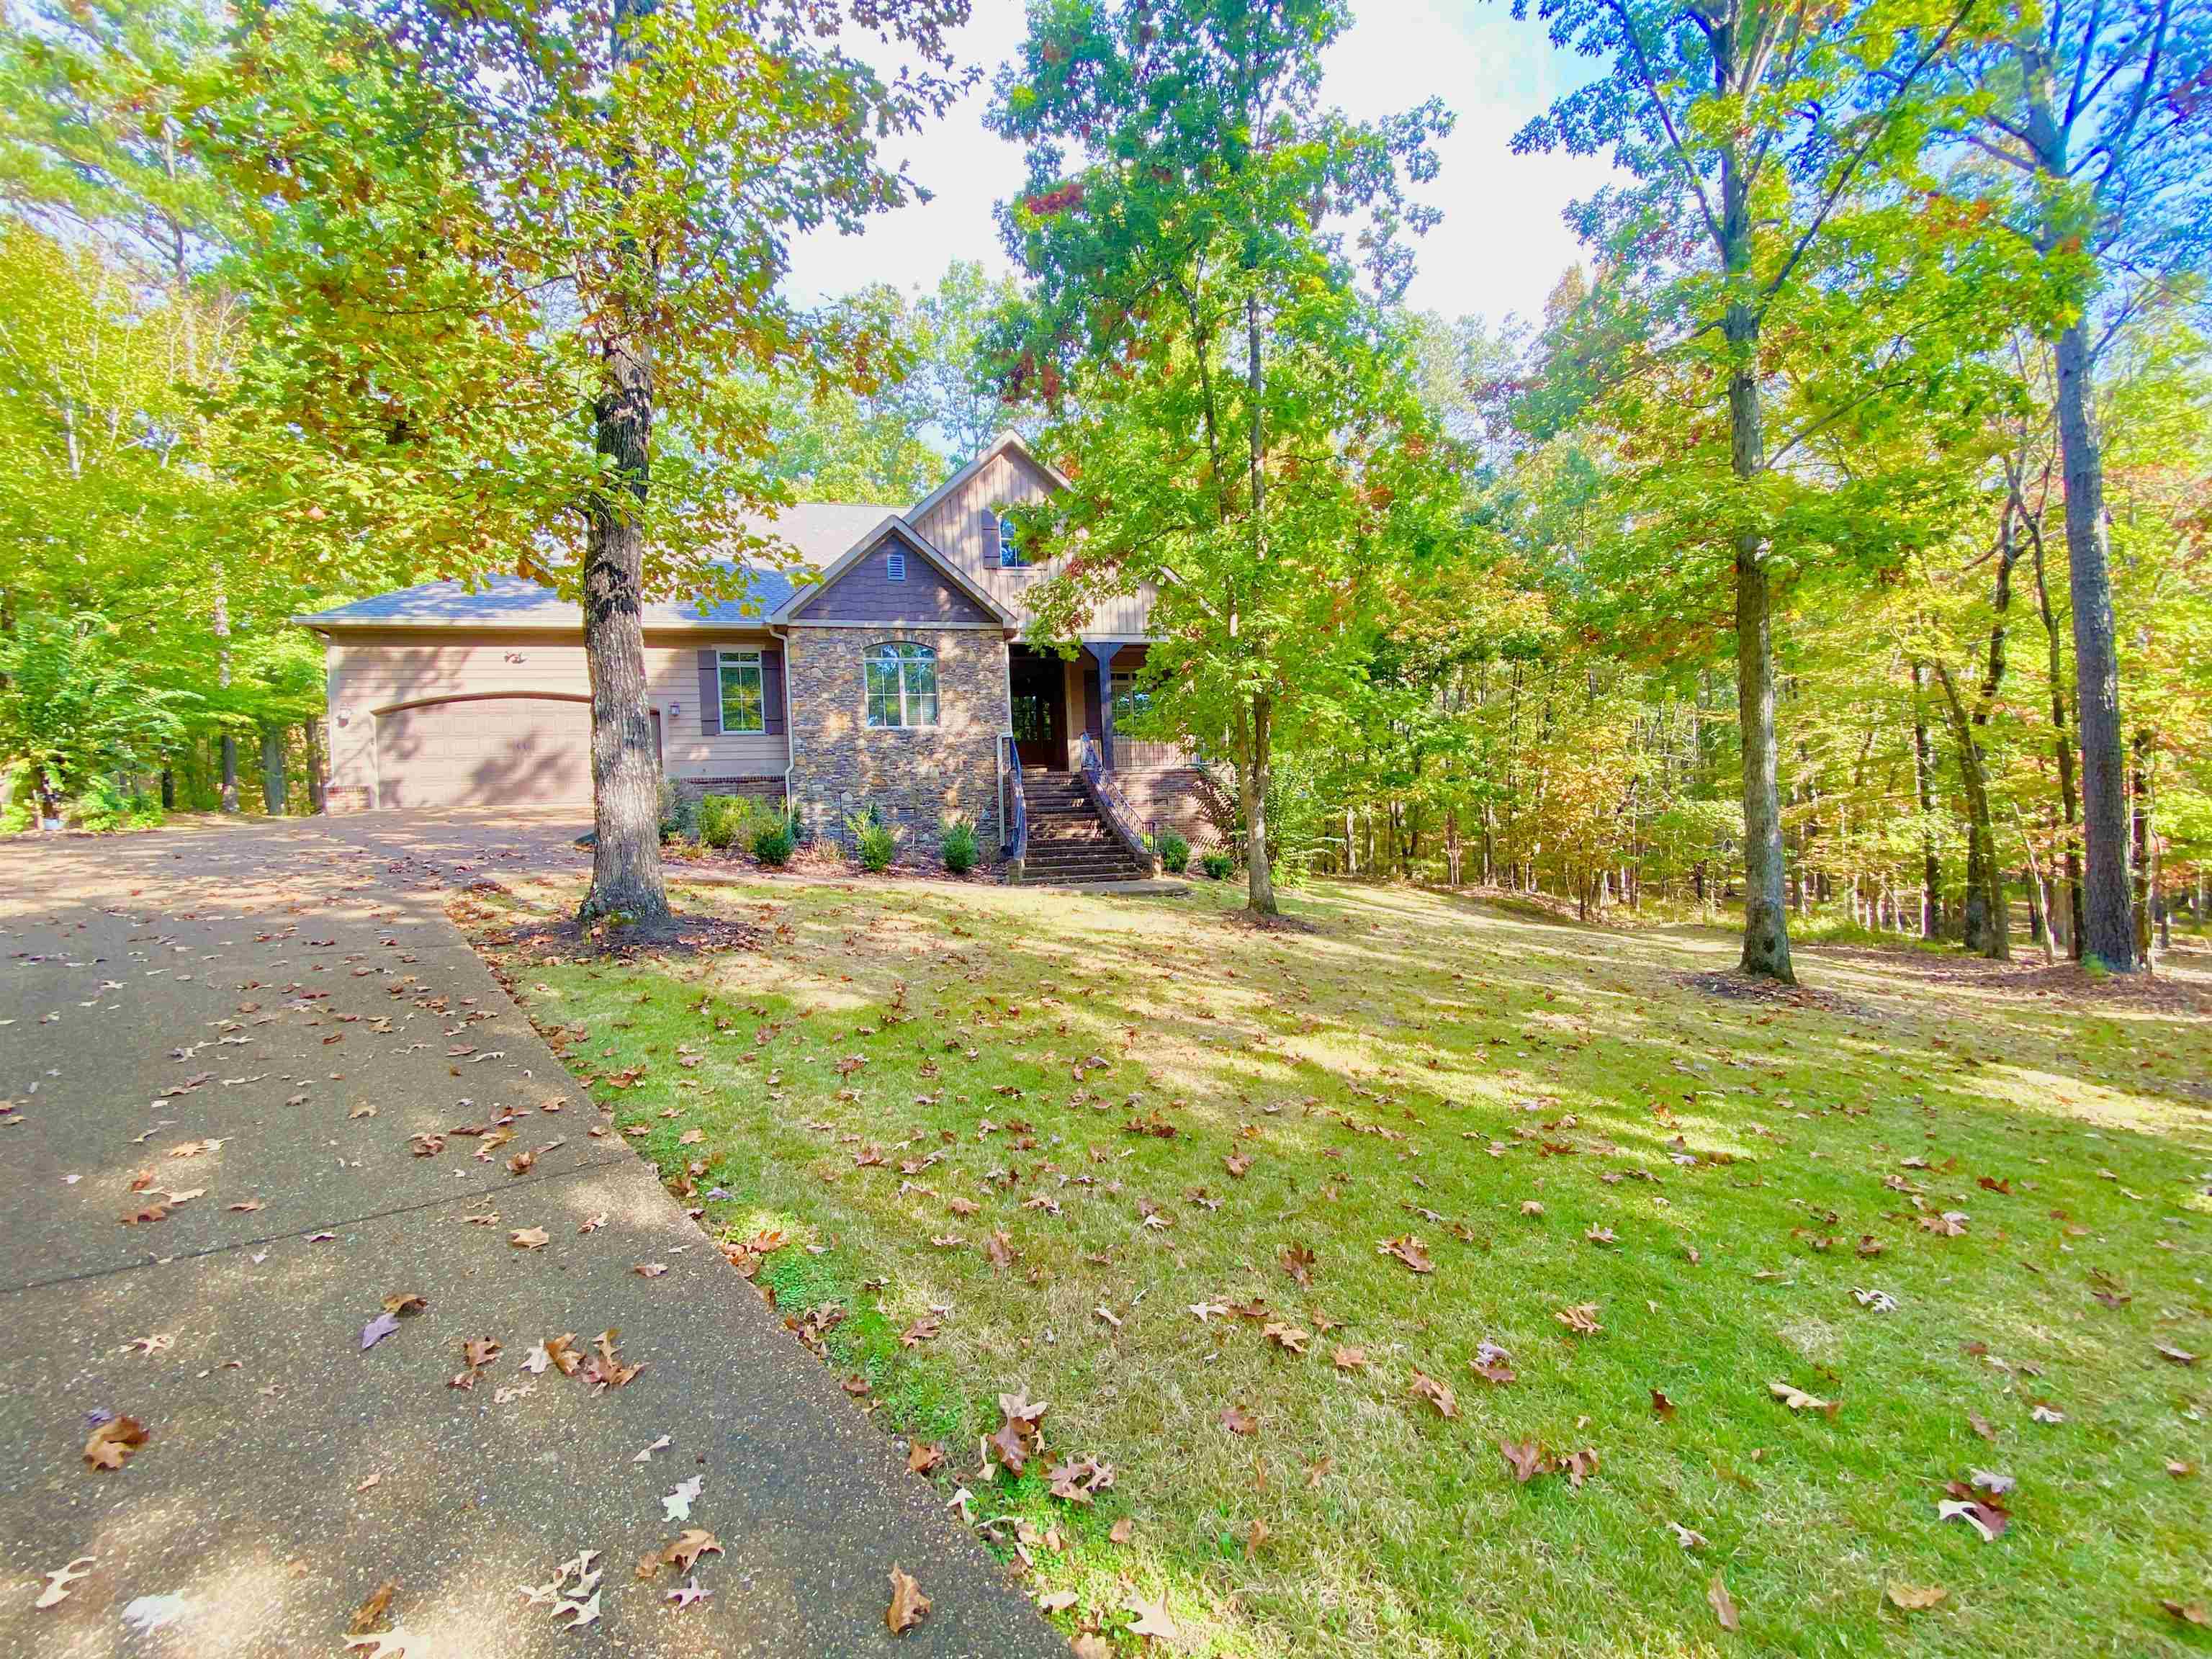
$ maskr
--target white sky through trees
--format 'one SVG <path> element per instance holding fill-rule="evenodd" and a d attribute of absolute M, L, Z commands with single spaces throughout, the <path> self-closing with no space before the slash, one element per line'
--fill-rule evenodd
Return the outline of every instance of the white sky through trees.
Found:
<path fill-rule="evenodd" d="M 1444 213 L 1438 228 L 1416 243 L 1417 272 L 1407 299 L 1416 308 L 1484 315 L 1493 325 L 1509 312 L 1532 317 L 1578 248 L 1560 215 L 1568 200 L 1589 193 L 1608 172 L 1599 160 L 1511 155 L 1509 140 L 1526 119 L 1547 107 L 1561 89 L 1588 77 L 1574 58 L 1554 52 L 1535 22 L 1513 23 L 1506 0 L 1355 0 L 1356 23 L 1330 52 L 1323 99 L 1368 119 L 1438 96 L 1459 118 L 1455 133 L 1441 146 L 1442 175 L 1417 193 Z M 986 78 L 942 122 L 887 148 L 887 159 L 902 156 L 935 199 L 876 218 L 859 238 L 817 232 L 796 246 L 790 289 L 803 301 L 843 294 L 873 281 L 930 288 L 951 258 L 980 258 L 994 274 L 1009 270 L 992 216 L 993 205 L 1022 182 L 1022 152 L 984 130 L 990 79 L 1024 34 L 1023 0 L 975 0 L 974 18 L 953 37 L 962 61 L 982 64 Z"/>

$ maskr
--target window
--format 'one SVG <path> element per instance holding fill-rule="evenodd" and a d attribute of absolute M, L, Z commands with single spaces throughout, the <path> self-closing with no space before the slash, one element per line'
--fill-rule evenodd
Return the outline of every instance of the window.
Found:
<path fill-rule="evenodd" d="M 1018 568 L 1025 566 L 1028 562 L 1021 549 L 1018 534 L 1015 528 L 1002 514 L 994 514 L 997 543 L 997 560 L 1000 568 Z"/>
<path fill-rule="evenodd" d="M 1139 685 L 1139 672 L 1117 670 L 1112 672 L 1110 687 L 1113 719 L 1117 728 L 1149 713 L 1152 704 L 1150 690 Z"/>
<path fill-rule="evenodd" d="M 726 733 L 765 732 L 764 696 L 761 653 L 756 651 L 726 651 L 719 653 L 718 663 L 721 731 Z"/>
<path fill-rule="evenodd" d="M 903 582 L 906 579 L 906 555 L 901 550 L 893 550 L 887 553 L 885 564 L 886 580 L 894 582 Z"/>
<path fill-rule="evenodd" d="M 871 728 L 935 727 L 939 719 L 936 653 L 928 647 L 910 642 L 893 641 L 870 647 L 865 658 L 866 723 Z"/>

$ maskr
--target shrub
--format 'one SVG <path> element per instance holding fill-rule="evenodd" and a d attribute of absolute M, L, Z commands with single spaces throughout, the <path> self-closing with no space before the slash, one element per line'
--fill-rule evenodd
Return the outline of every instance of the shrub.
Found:
<path fill-rule="evenodd" d="M 1202 855 L 1201 868 L 1207 878 L 1217 881 L 1227 878 L 1232 872 L 1234 866 L 1231 857 L 1224 853 L 1211 852 Z"/>
<path fill-rule="evenodd" d="M 158 798 L 138 790 L 126 793 L 112 781 L 104 779 L 96 781 L 69 805 L 65 816 L 82 830 L 96 833 L 107 833 L 158 826 L 165 818 Z"/>
<path fill-rule="evenodd" d="M 966 819 L 953 817 L 945 820 L 941 829 L 940 853 L 945 869 L 952 874 L 963 874 L 975 867 L 981 854 L 975 826 Z"/>
<path fill-rule="evenodd" d="M 704 845 L 720 850 L 744 843 L 758 828 L 758 821 L 765 816 L 759 804 L 745 797 L 709 793 L 702 796 L 697 807 L 698 837 Z"/>
<path fill-rule="evenodd" d="M 695 836 L 699 830 L 701 806 L 699 801 L 684 793 L 672 782 L 663 781 L 659 791 L 659 830 L 661 841 Z"/>
<path fill-rule="evenodd" d="M 753 857 L 764 866 L 781 868 L 789 861 L 796 845 L 795 827 L 790 819 L 780 813 L 761 823 L 751 835 L 750 848 Z"/>
<path fill-rule="evenodd" d="M 853 815 L 848 821 L 848 827 L 854 837 L 855 855 L 863 870 L 878 873 L 888 868 L 896 853 L 898 838 L 893 828 L 883 819 L 880 811 L 872 806 L 864 812 Z"/>
<path fill-rule="evenodd" d="M 1188 867 L 1191 849 L 1187 839 L 1173 830 L 1162 833 L 1157 839 L 1156 850 L 1164 869 L 1175 873 L 1183 873 Z"/>

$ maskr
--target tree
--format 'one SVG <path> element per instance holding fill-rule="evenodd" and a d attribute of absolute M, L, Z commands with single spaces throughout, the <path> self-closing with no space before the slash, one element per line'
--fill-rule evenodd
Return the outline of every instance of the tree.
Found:
<path fill-rule="evenodd" d="M 2086 872 L 2081 925 L 2084 949 L 2116 972 L 2139 966 L 2130 874 L 2128 787 L 2101 439 L 2094 419 L 2096 364 L 2122 319 L 2167 291 L 2212 248 L 2212 130 L 2198 117 L 2212 87 L 2212 14 L 2172 0 L 2047 0 L 2040 7 L 2016 9 L 2009 27 L 1961 58 L 1949 72 L 1977 94 L 1954 130 L 1975 153 L 2005 169 L 2016 186 L 2014 225 L 2070 281 L 2072 301 L 2052 340 L 2078 708 Z"/>
<path fill-rule="evenodd" d="M 837 9 L 806 0 L 620 0 L 561 9 L 505 0 L 456 10 L 431 0 L 359 1 L 341 8 L 274 3 L 254 14 L 216 139 L 257 211 L 248 281 L 280 345 L 252 392 L 271 439 L 306 440 L 320 476 L 366 520 L 460 574 L 510 566 L 580 600 L 592 688 L 596 843 L 585 915 L 665 916 L 657 838 L 659 778 L 645 695 L 641 607 L 654 593 L 727 594 L 743 577 L 716 560 L 776 557 L 777 545 L 744 527 L 745 514 L 787 498 L 763 463 L 769 441 L 744 376 L 790 370 L 829 384 L 870 385 L 872 342 L 840 315 L 807 316 L 777 292 L 793 233 L 826 222 L 847 230 L 909 198 L 910 181 L 878 160 L 878 138 L 911 130 L 957 94 L 943 30 L 965 15 L 965 0 L 866 0 L 854 16 L 905 46 L 915 61 L 888 81 L 841 46 Z"/>
<path fill-rule="evenodd" d="M 106 626 L 94 616 L 67 621 L 47 615 L 16 617 L 13 629 L 0 637 L 0 755 L 27 766 L 42 818 L 58 818 L 64 801 L 107 774 L 150 766 L 182 736 L 181 709 L 190 701 L 185 694 L 150 686 L 112 651 Z"/>
<path fill-rule="evenodd" d="M 1775 544 L 1762 479 L 1772 465 L 1765 428 L 1763 335 L 1771 316 L 1813 270 L 1835 270 L 1821 249 L 1845 206 L 1886 168 L 1911 161 L 1924 129 L 1929 69 L 1949 52 L 1972 0 L 1908 0 L 1900 5 L 1860 0 L 1826 8 L 1732 0 L 1536 0 L 1554 43 L 1602 62 L 1603 70 L 1516 136 L 1516 150 L 1563 148 L 1581 155 L 1607 149 L 1636 183 L 1577 207 L 1583 233 L 1652 282 L 1657 310 L 1685 325 L 1676 351 L 1694 356 L 1725 394 L 1733 496 L 1721 506 L 1732 526 L 1737 693 L 1741 733 L 1745 872 L 1744 972 L 1794 983 L 1788 939 L 1775 705 L 1776 580 L 1790 570 L 1792 550 Z M 1514 0 L 1516 17 L 1528 15 L 1529 0 Z"/>
<path fill-rule="evenodd" d="M 1370 126 L 1318 106 L 1322 53 L 1350 21 L 1342 0 L 1115 0 L 1033 10 L 1017 61 L 1000 73 L 992 125 L 1028 149 L 1027 189 L 1000 210 L 1008 246 L 1035 286 L 1015 346 L 1014 386 L 1073 413 L 1051 436 L 1070 459 L 1075 489 L 1036 517 L 1048 547 L 1065 550 L 1065 568 L 1039 606 L 1042 627 L 1065 638 L 1102 593 L 1153 591 L 1156 675 L 1188 727 L 1215 738 L 1236 767 L 1250 909 L 1275 912 L 1267 805 L 1279 717 L 1302 683 L 1322 688 L 1341 663 L 1334 651 L 1380 556 L 1415 542 L 1440 469 L 1400 343 L 1357 291 L 1340 223 L 1358 221 L 1361 252 L 1382 299 L 1395 299 L 1410 271 L 1400 231 L 1428 220 L 1404 200 L 1403 182 L 1433 175 L 1432 139 L 1449 125 L 1437 106 Z"/>

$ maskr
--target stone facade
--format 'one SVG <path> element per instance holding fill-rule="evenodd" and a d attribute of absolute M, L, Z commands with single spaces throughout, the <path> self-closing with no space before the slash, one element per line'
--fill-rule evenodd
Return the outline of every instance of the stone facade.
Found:
<path fill-rule="evenodd" d="M 1010 702 L 1005 635 L 998 629 L 807 627 L 802 623 L 791 629 L 787 657 L 794 805 L 809 835 L 848 844 L 848 819 L 872 805 L 906 831 L 908 848 L 925 854 L 936 847 L 943 818 L 956 812 L 973 822 L 986 860 L 996 860 L 1002 839 L 1000 815 L 1000 741 Z M 916 642 L 936 652 L 939 724 L 933 728 L 888 729 L 867 727 L 863 660 L 869 647 L 890 641 Z"/>

